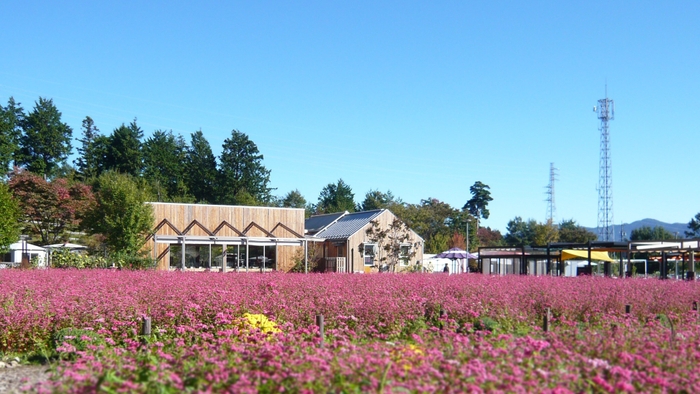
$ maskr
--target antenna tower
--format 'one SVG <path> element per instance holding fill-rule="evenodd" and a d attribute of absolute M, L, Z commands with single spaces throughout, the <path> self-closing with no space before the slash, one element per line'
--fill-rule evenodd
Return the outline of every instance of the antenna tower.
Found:
<path fill-rule="evenodd" d="M 614 120 L 614 101 L 607 98 L 607 84 L 605 98 L 598 100 L 598 105 L 594 109 L 600 122 L 600 151 L 599 174 L 598 199 L 598 224 L 599 240 L 604 241 L 615 241 L 613 214 L 612 175 L 610 148 L 609 121 Z"/>
<path fill-rule="evenodd" d="M 555 188 L 554 183 L 559 179 L 557 178 L 558 172 L 557 174 L 558 169 L 554 167 L 554 163 L 550 163 L 550 170 L 549 183 L 546 188 L 546 192 L 547 198 L 546 197 L 547 207 L 547 220 L 553 225 L 556 211 L 555 204 Z"/>

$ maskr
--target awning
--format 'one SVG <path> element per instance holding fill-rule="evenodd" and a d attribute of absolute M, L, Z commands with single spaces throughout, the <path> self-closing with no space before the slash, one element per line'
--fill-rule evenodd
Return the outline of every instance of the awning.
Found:
<path fill-rule="evenodd" d="M 588 259 L 588 250 L 562 250 L 561 255 L 561 260 L 563 261 L 577 258 Z M 609 257 L 608 252 L 600 251 L 591 251 L 591 260 L 602 261 L 615 262 L 617 261 Z"/>

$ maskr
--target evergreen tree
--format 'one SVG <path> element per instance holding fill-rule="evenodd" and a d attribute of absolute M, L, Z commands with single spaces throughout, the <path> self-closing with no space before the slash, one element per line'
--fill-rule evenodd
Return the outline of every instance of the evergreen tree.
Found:
<path fill-rule="evenodd" d="M 218 202 L 224 204 L 250 204 L 252 198 L 259 203 L 266 203 L 272 198 L 270 193 L 272 189 L 268 187 L 270 171 L 265 168 L 262 163 L 263 158 L 254 142 L 249 139 L 247 135 L 237 130 L 233 130 L 231 137 L 226 139 L 223 144 L 223 149 L 219 160 L 220 164 L 218 182 Z"/>
<path fill-rule="evenodd" d="M 21 126 L 24 120 L 24 112 L 20 104 L 15 102 L 13 97 L 9 98 L 7 107 L 0 106 L 0 172 L 4 173 L 9 169 L 17 154 L 19 149 L 19 141 L 22 131 Z"/>
<path fill-rule="evenodd" d="M 302 208 L 306 208 L 307 202 L 306 200 L 298 189 L 294 189 L 296 190 L 291 191 L 280 200 L 280 207 Z"/>
<path fill-rule="evenodd" d="M 559 242 L 581 243 L 585 243 L 589 241 L 594 241 L 597 239 L 597 235 L 594 233 L 589 231 L 582 226 L 579 225 L 572 219 L 568 220 L 563 220 L 559 225 Z"/>
<path fill-rule="evenodd" d="M 185 183 L 185 170 L 183 164 L 185 162 L 187 149 L 186 143 L 181 136 L 174 136 L 172 131 L 166 132 L 158 130 L 143 143 L 143 160 L 144 167 L 143 174 L 144 178 L 150 183 L 157 186 L 155 191 L 158 201 L 165 201 L 176 197 L 180 198 L 186 196 L 187 190 Z"/>
<path fill-rule="evenodd" d="M 336 184 L 331 183 L 322 189 L 318 199 L 318 203 L 316 207 L 316 213 L 321 214 L 347 211 L 350 212 L 354 212 L 355 210 L 354 194 L 350 186 L 345 183 L 341 178 Z"/>
<path fill-rule="evenodd" d="M 50 99 L 45 99 L 40 97 L 33 110 L 22 122 L 23 133 L 20 139 L 20 148 L 17 163 L 25 166 L 29 171 L 49 177 L 54 176 L 59 167 L 64 164 L 71 150 L 72 129 L 66 124 L 61 122 L 61 114 Z"/>
<path fill-rule="evenodd" d="M 490 213 L 487 207 L 489 202 L 493 200 L 490 194 L 489 186 L 477 180 L 470 188 L 470 191 L 473 197 L 464 205 L 463 209 L 466 210 L 477 219 L 477 228 L 478 226 L 479 218 L 488 219 Z"/>
<path fill-rule="evenodd" d="M 82 138 L 78 141 L 82 144 L 78 149 L 79 156 L 74 162 L 78 174 L 81 180 L 85 180 L 95 178 L 102 172 L 106 155 L 106 140 L 100 133 L 99 129 L 95 126 L 92 117 L 86 116 L 82 123 Z"/>
<path fill-rule="evenodd" d="M 213 153 L 209 143 L 203 135 L 202 130 L 192 133 L 190 146 L 187 150 L 184 162 L 184 173 L 186 185 L 190 193 L 194 196 L 196 201 L 201 203 L 204 202 L 212 203 L 216 201 L 215 188 L 217 177 L 216 159 Z"/>
<path fill-rule="evenodd" d="M 109 139 L 107 158 L 107 169 L 111 169 L 121 173 L 128 174 L 134 176 L 140 176 L 143 168 L 143 161 L 141 145 L 141 140 L 143 136 L 143 132 L 134 119 L 128 126 L 123 124 L 119 127 L 115 129 Z"/>
<path fill-rule="evenodd" d="M 391 191 L 387 191 L 387 193 L 384 193 L 378 190 L 371 190 L 366 193 L 364 201 L 358 206 L 358 210 L 363 211 L 378 209 L 391 208 L 394 204 L 401 203 L 394 196 Z"/>

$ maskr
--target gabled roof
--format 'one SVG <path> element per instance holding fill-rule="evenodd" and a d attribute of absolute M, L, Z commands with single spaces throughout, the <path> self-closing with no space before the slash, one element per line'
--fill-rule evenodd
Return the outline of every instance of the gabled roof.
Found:
<path fill-rule="evenodd" d="M 327 239 L 346 239 L 348 238 L 363 228 L 382 213 L 384 209 L 352 213 L 344 213 L 339 219 L 317 232 L 315 236 Z"/>
<path fill-rule="evenodd" d="M 312 216 L 305 221 L 305 232 L 309 235 L 313 235 L 324 229 L 349 212 L 345 211 L 342 212 Z"/>

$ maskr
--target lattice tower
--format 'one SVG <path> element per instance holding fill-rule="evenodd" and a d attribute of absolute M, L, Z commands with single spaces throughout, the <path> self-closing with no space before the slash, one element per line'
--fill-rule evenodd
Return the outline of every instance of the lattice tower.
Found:
<path fill-rule="evenodd" d="M 594 108 L 600 123 L 600 150 L 599 173 L 598 196 L 598 229 L 600 241 L 615 241 L 613 214 L 612 172 L 610 148 L 609 122 L 614 119 L 614 101 L 607 98 L 607 85 L 606 87 L 606 98 L 598 100 L 598 106 Z"/>
<path fill-rule="evenodd" d="M 549 183 L 546 188 L 546 192 L 547 198 L 546 197 L 547 207 L 547 212 L 546 216 L 548 221 L 553 224 L 556 215 L 555 198 L 555 181 L 558 181 L 557 174 L 558 169 L 554 167 L 554 163 L 550 163 L 550 168 Z"/>

